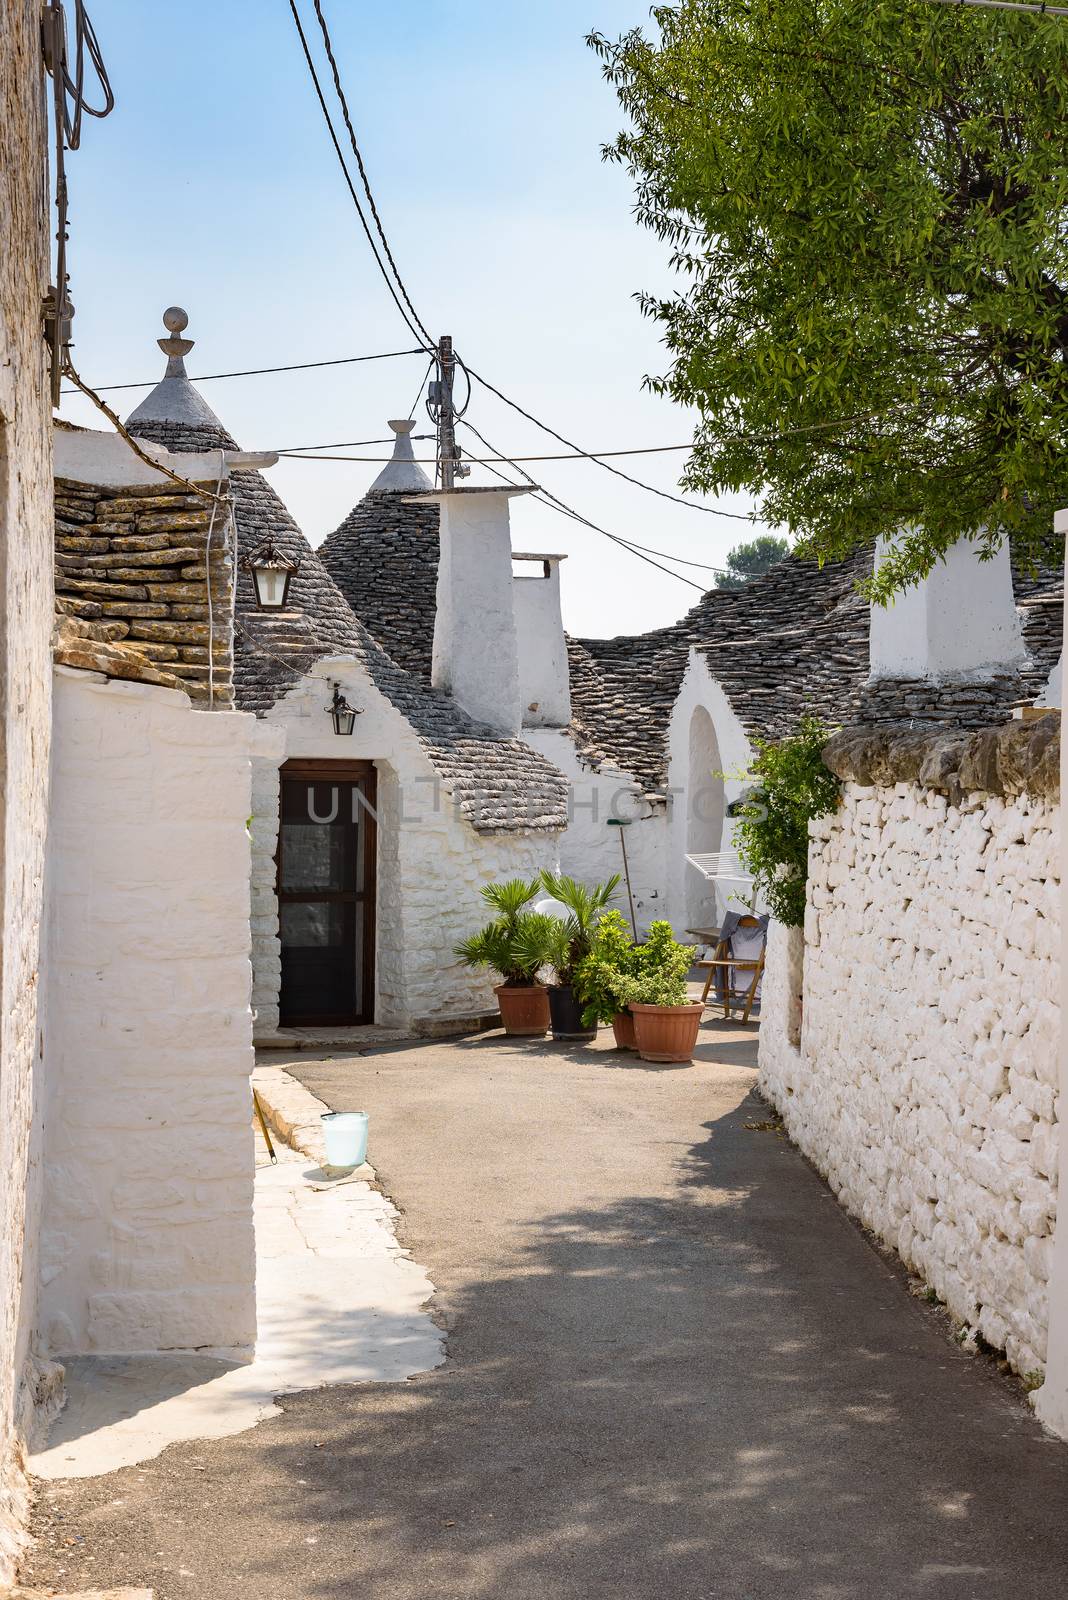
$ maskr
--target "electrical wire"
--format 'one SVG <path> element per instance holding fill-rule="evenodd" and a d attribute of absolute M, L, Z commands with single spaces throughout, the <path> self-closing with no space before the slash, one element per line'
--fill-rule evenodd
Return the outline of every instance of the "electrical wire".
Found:
<path fill-rule="evenodd" d="M 543 431 L 580 455 L 602 466 L 605 470 L 654 495 L 703 513 L 745 520 L 752 520 L 745 514 L 729 512 L 716 507 L 702 505 L 646 483 L 612 465 L 601 457 L 586 451 L 510 399 L 471 367 L 470 376 L 507 405 Z"/>
<path fill-rule="evenodd" d="M 434 358 L 432 358 L 424 374 L 415 398 L 408 413 L 408 421 L 412 420 L 419 403 L 419 400 L 428 381 L 431 372 L 434 370 L 436 363 Z"/>
<path fill-rule="evenodd" d="M 406 325 L 417 340 L 426 340 L 425 348 L 430 352 L 433 346 L 433 341 L 417 319 L 413 323 L 387 271 L 362 207 L 334 126 L 295 0 L 289 0 L 290 9 L 297 29 L 306 62 L 330 137 L 354 205 L 382 277 Z"/>
<path fill-rule="evenodd" d="M 693 448 L 692 443 L 669 446 L 638 447 L 600 452 L 596 457 L 581 451 L 559 454 L 544 454 L 512 457 L 502 456 L 495 458 L 501 462 L 527 462 L 531 463 L 582 460 L 600 461 L 602 457 L 617 457 L 689 450 Z M 303 447 L 290 447 L 279 450 L 279 454 L 302 456 L 306 459 L 316 459 L 306 452 L 352 448 L 391 442 L 386 440 L 339 442 L 332 445 L 318 445 Z M 320 456 L 318 459 L 346 460 L 374 464 L 383 458 L 332 456 Z M 421 464 L 434 464 L 435 458 L 421 458 Z M 463 413 L 454 413 L 454 421 L 464 421 Z M 724 512 L 720 514 L 737 516 L 742 514 Z M 419 439 L 432 437 L 425 435 L 412 437 Z M 485 465 L 491 464 L 487 459 L 478 463 Z"/>
<path fill-rule="evenodd" d="M 218 495 L 198 484 L 177 474 L 147 453 L 135 437 L 130 433 L 114 411 L 91 387 L 82 380 L 74 368 L 68 355 L 65 360 L 64 371 L 79 391 L 92 401 L 109 420 L 136 456 L 154 471 L 163 475 L 182 487 L 187 492 L 195 494 L 214 503 L 219 499 Z"/>
<path fill-rule="evenodd" d="M 201 382 L 255 375 L 262 375 L 314 369 L 346 364 L 360 363 L 410 355 L 425 354 L 423 347 L 419 346 L 411 349 L 269 367 L 257 369 L 246 369 L 192 377 L 189 382 Z M 159 380 L 148 380 L 96 386 L 98 392 L 107 392 L 154 387 Z M 74 390 L 63 390 L 66 395 Z"/>
<path fill-rule="evenodd" d="M 703 594 L 707 592 L 700 585 L 645 555 L 625 540 L 594 523 L 561 500 L 550 491 L 537 484 L 517 461 L 509 462 L 536 491 L 535 500 L 600 534 L 621 547 L 627 549 L 641 560 Z M 471 423 L 465 421 L 463 425 L 489 450 L 496 450 Z M 489 468 L 496 476 L 507 482 L 512 482 L 494 467 Z M 520 487 L 513 482 L 512 487 Z"/>
<path fill-rule="evenodd" d="M 380 217 L 351 119 L 329 30 L 320 0 L 312 0 L 323 38 L 325 52 L 330 65 L 337 97 L 367 200 L 382 247 L 401 295 L 416 324 L 429 346 L 433 346 L 435 341 L 420 318 L 399 271 Z"/>
<path fill-rule="evenodd" d="M 936 3 L 961 8 L 965 6 L 1012 10 L 1056 17 L 1068 16 L 1068 7 L 1052 5 L 1024 3 L 1024 0 L 929 0 L 929 3 Z"/>

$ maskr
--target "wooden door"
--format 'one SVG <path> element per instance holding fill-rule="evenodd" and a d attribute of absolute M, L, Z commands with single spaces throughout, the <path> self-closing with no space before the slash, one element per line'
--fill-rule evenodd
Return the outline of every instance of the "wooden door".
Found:
<path fill-rule="evenodd" d="M 280 1021 L 284 1027 L 368 1024 L 374 1020 L 375 900 L 376 835 L 375 822 L 375 773 L 372 763 L 291 762 L 282 766 L 277 870 L 281 955 Z"/>

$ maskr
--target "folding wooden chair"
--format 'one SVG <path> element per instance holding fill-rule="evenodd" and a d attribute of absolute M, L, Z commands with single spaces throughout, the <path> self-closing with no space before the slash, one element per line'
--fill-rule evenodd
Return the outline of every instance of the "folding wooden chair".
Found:
<path fill-rule="evenodd" d="M 752 972 L 752 979 L 744 995 L 742 1021 L 747 1024 L 765 965 L 766 929 L 758 956 L 736 957 L 732 949 L 733 935 L 717 944 L 713 957 L 699 960 L 696 964 L 699 968 L 708 967 L 708 974 L 701 997 L 702 1004 L 707 1004 L 710 990 L 719 973 L 721 977 L 724 1009 L 724 1018 L 729 1020 L 734 991 L 733 978 L 735 972 Z M 761 918 L 745 914 L 739 919 L 734 931 L 751 931 L 762 927 Z"/>

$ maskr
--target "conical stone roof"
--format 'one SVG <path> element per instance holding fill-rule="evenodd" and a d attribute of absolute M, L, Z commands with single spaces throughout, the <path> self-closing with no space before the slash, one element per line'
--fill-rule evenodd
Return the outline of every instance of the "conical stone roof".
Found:
<path fill-rule="evenodd" d="M 566 823 L 568 783 L 556 766 L 518 739 L 503 737 L 473 720 L 392 659 L 356 616 L 275 491 L 259 472 L 244 470 L 230 473 L 239 562 L 269 536 L 277 549 L 301 565 L 291 584 L 289 605 L 283 614 L 259 611 L 250 574 L 237 570 L 235 617 L 235 690 L 237 707 L 263 716 L 322 658 L 348 653 L 360 660 L 373 684 L 404 716 L 461 813 L 478 832 L 560 830 Z M 186 376 L 169 371 L 162 381 L 126 421 L 131 432 L 175 451 L 198 452 L 240 448 L 208 406 L 197 415 L 185 390 L 195 393 Z M 178 415 L 163 415 L 172 399 Z"/>

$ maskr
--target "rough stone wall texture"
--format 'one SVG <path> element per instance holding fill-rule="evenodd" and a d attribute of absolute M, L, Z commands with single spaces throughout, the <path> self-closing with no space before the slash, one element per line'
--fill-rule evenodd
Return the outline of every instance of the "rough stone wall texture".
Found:
<path fill-rule="evenodd" d="M 1043 1371 L 1046 1355 L 1047 1297 L 1057 1190 L 1057 1085 L 1060 1012 L 1059 800 L 1046 794 L 963 792 L 947 779 L 944 763 L 938 787 L 912 779 L 868 788 L 848 780 L 839 812 L 812 825 L 808 908 L 804 933 L 804 1009 L 800 1049 L 790 1043 L 788 1026 L 800 950 L 783 929 L 772 930 L 760 1042 L 761 1085 L 783 1116 L 789 1133 L 826 1177 L 842 1203 L 930 1284 L 968 1331 L 979 1333 L 1025 1375 Z"/>
<path fill-rule="evenodd" d="M 132 488 L 95 486 L 64 478 L 56 478 L 55 606 L 62 619 L 56 657 L 64 664 L 98 670 L 108 675 L 184 689 L 195 702 L 224 708 L 233 705 L 232 605 L 234 572 L 226 506 L 216 508 L 199 496 L 176 492 L 170 483 Z"/>
<path fill-rule="evenodd" d="M 246 714 L 196 712 L 183 693 L 57 667 L 55 681 L 55 734 L 47 872 L 48 930 L 45 1052 L 47 1193 L 45 1197 L 39 1324 L 40 1347 L 47 1355 L 248 1345 L 255 1335 L 250 1079 L 252 1066 L 249 943 L 251 751 L 257 724 Z"/>
<path fill-rule="evenodd" d="M 407 719 L 376 685 L 363 662 L 350 656 L 321 662 L 268 712 L 266 721 L 283 735 L 277 762 L 258 761 L 253 789 L 252 870 L 254 1000 L 257 1037 L 267 1037 L 277 1029 L 280 973 L 275 853 L 278 823 L 278 763 L 289 758 L 375 762 L 378 784 L 377 941 L 375 1022 L 400 1027 L 494 1011 L 493 979 L 460 966 L 452 947 L 487 918 L 479 893 L 481 885 L 502 877 L 527 876 L 558 864 L 558 834 L 543 829 L 476 832 L 444 785 Z M 325 711 L 334 681 L 359 712 L 352 737 L 338 738 Z"/>
<path fill-rule="evenodd" d="M 0 13 L 0 368 L 0 940 L 0 1479 L 0 1588 L 11 1575 L 26 1503 L 17 1425 L 36 1280 L 34 1245 L 40 1188 L 39 1132 L 34 1112 L 34 1073 L 38 1047 L 37 986 L 49 750 L 52 502 L 49 406 L 45 381 L 41 305 L 48 279 L 45 160 L 38 0 L 9 0 Z"/>

